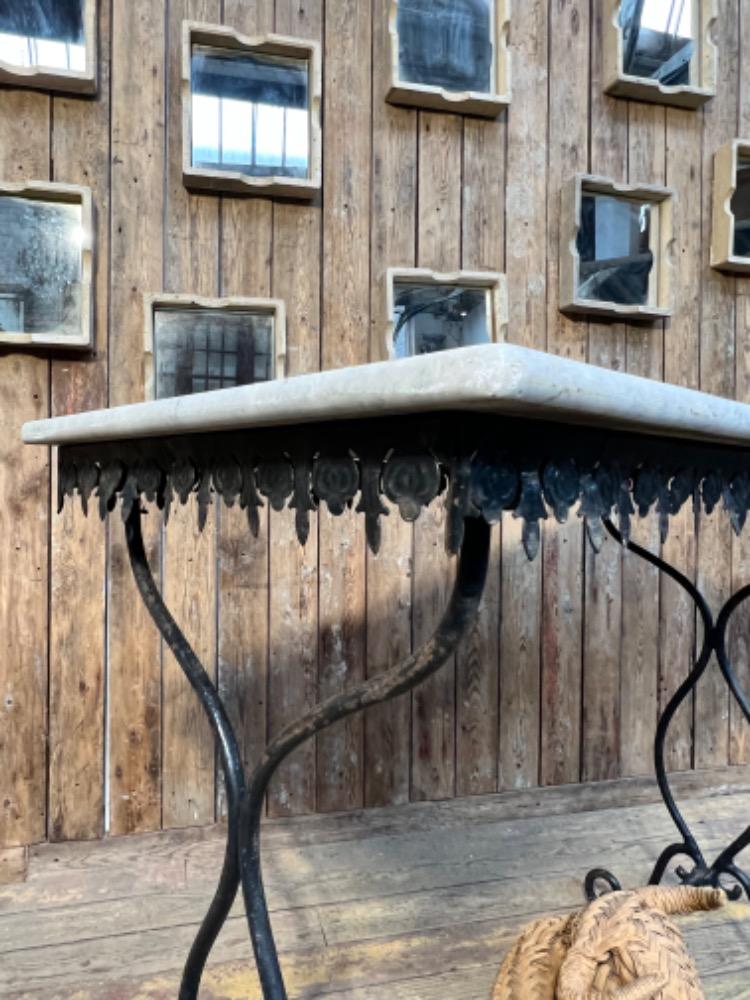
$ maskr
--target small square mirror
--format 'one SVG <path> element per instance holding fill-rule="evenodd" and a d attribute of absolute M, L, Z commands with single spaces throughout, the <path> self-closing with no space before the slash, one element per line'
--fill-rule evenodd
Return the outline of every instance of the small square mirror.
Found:
<path fill-rule="evenodd" d="M 714 158 L 713 223 L 711 243 L 711 265 L 718 269 L 739 274 L 750 273 L 750 140 L 734 139 L 719 149 Z"/>
<path fill-rule="evenodd" d="M 495 117 L 510 102 L 509 60 L 507 46 L 509 23 L 509 0 L 391 0 L 390 27 L 392 68 L 388 100 L 393 103 Z"/>
<path fill-rule="evenodd" d="M 190 187 L 209 190 L 275 194 L 292 197 L 311 196 L 319 185 L 320 140 L 318 115 L 319 97 L 317 48 L 312 44 L 270 35 L 261 40 L 244 38 L 228 29 L 187 24 L 185 40 L 187 65 L 185 100 L 185 183 Z"/>
<path fill-rule="evenodd" d="M 650 185 L 641 187 L 617 184 L 605 178 L 578 174 L 562 191 L 560 285 L 561 310 L 575 314 L 593 314 L 632 319 L 665 317 L 671 313 L 670 249 L 673 239 L 673 191 Z"/>

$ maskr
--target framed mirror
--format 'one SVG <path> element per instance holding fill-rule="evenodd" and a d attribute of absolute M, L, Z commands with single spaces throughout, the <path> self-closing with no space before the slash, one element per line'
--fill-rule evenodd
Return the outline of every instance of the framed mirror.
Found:
<path fill-rule="evenodd" d="M 391 85 L 386 99 L 391 103 L 491 117 L 497 117 L 510 102 L 510 74 L 508 44 L 510 0 L 390 0 L 389 25 L 391 52 Z"/>
<path fill-rule="evenodd" d="M 563 191 L 561 225 L 560 295 L 562 311 L 573 314 L 597 314 L 614 318 L 649 319 L 663 318 L 671 314 L 672 304 L 670 251 L 673 240 L 673 193 L 670 189 L 653 186 L 633 186 L 617 184 L 605 178 L 578 174 Z"/>
<path fill-rule="evenodd" d="M 689 108 L 698 108 L 715 94 L 717 75 L 717 51 L 711 37 L 712 27 L 718 14 L 715 0 L 604 0 L 605 8 L 603 47 L 605 90 L 612 95 Z"/>
<path fill-rule="evenodd" d="M 93 208 L 90 189 L 81 187 L 39 182 L 27 185 L 0 184 L 0 232 L 4 233 L 0 247 L 0 344 L 87 349 L 92 343 Z"/>
<path fill-rule="evenodd" d="M 276 36 L 251 39 L 226 28 L 185 23 L 183 41 L 183 182 L 192 189 L 297 198 L 312 198 L 321 185 L 320 60 L 318 44 Z"/>

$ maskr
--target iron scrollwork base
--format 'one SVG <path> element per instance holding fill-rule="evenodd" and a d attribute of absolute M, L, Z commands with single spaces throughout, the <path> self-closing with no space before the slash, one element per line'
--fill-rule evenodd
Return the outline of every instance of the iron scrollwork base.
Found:
<path fill-rule="evenodd" d="M 481 517 L 466 519 L 453 592 L 443 617 L 432 637 L 402 662 L 342 694 L 327 699 L 279 733 L 268 746 L 247 781 L 244 774 L 238 744 L 218 692 L 163 601 L 150 571 L 143 543 L 140 503 L 134 502 L 126 520 L 126 538 L 132 570 L 143 602 L 199 699 L 215 734 L 227 788 L 228 831 L 224 864 L 215 896 L 193 945 L 183 975 L 178 1000 L 196 1000 L 206 961 L 232 906 L 241 884 L 257 968 L 265 1000 L 287 1000 L 266 901 L 261 866 L 260 828 L 263 805 L 270 780 L 283 760 L 303 742 L 345 717 L 397 697 L 419 684 L 443 665 L 476 619 L 486 579 L 490 542 L 490 527 Z"/>
<path fill-rule="evenodd" d="M 664 754 L 665 741 L 675 714 L 694 689 L 708 668 L 714 653 L 728 686 L 746 719 L 750 723 L 750 701 L 741 688 L 727 652 L 727 630 L 734 612 L 750 595 L 750 585 L 744 587 L 731 597 L 715 617 L 702 594 L 686 576 L 656 555 L 633 542 L 625 539 L 610 520 L 605 519 L 605 526 L 612 537 L 630 551 L 665 573 L 687 592 L 695 604 L 703 625 L 703 642 L 699 653 L 690 672 L 668 703 L 658 722 L 654 747 L 654 760 L 657 780 L 664 803 L 682 839 L 667 847 L 657 861 L 650 879 L 652 886 L 661 883 L 671 862 L 677 858 L 688 858 L 693 867 L 676 866 L 675 873 L 684 885 L 720 887 L 722 877 L 734 883 L 726 890 L 731 899 L 737 899 L 745 892 L 750 900 L 750 876 L 737 865 L 736 858 L 750 843 L 750 826 L 709 864 L 677 804 L 671 789 L 665 765 Z M 595 897 L 599 883 L 606 882 L 610 889 L 619 887 L 617 880 L 611 873 L 597 868 L 586 877 L 585 893 L 590 900 Z"/>

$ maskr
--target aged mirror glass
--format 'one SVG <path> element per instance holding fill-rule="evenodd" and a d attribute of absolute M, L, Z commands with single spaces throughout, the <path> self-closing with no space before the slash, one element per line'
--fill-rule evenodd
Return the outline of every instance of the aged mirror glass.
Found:
<path fill-rule="evenodd" d="M 456 285 L 419 284 L 394 281 L 394 357 L 404 357 L 488 342 L 492 339 L 488 329 L 489 289 L 473 288 Z"/>
<path fill-rule="evenodd" d="M 84 24 L 84 0 L 0 0 L 0 61 L 21 68 L 41 67 L 56 70 L 86 72 L 86 50 Z"/>
<path fill-rule="evenodd" d="M 274 314 L 248 310 L 193 309 L 158 307 L 154 313 L 154 344 L 155 396 L 159 398 L 184 395 L 269 380 L 274 376 Z"/>
<path fill-rule="evenodd" d="M 237 51 L 196 45 L 192 49 L 192 165 L 197 168 L 232 171 L 258 177 L 271 176 L 308 178 L 310 165 L 309 60 Z"/>
<path fill-rule="evenodd" d="M 577 297 L 584 299 L 612 302 L 627 305 L 646 305 L 649 300 L 649 284 L 655 257 L 650 249 L 652 210 L 651 204 L 631 199 L 584 192 L 582 196 L 580 227 L 577 239 L 577 249 L 580 259 Z"/>
<path fill-rule="evenodd" d="M 399 45 L 399 76 L 402 82 L 439 87 L 448 91 L 489 93 L 493 91 L 493 52 L 494 0 L 398 0 L 397 26 Z"/>
<path fill-rule="evenodd" d="M 750 257 L 750 154 L 738 157 L 736 179 L 736 189 L 731 201 L 731 211 L 734 217 L 734 255 L 742 257 Z"/>
<path fill-rule="evenodd" d="M 80 338 L 82 334 L 82 275 L 83 213 L 81 204 L 2 195 L 0 199 L 0 231 L 3 237 L 0 243 L 0 334 L 43 334 L 51 336 Z"/>
<path fill-rule="evenodd" d="M 696 41 L 698 34 L 696 20 L 700 0 L 622 0 L 619 19 L 623 30 L 623 70 L 626 75 L 653 79 L 666 86 L 698 84 L 691 68 L 697 50 Z"/>

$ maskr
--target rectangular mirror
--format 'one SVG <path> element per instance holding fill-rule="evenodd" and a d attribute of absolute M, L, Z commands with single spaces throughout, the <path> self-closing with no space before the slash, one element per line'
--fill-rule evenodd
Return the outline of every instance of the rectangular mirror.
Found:
<path fill-rule="evenodd" d="M 493 46 L 492 42 L 494 0 L 399 0 L 397 19 L 399 47 L 399 74 L 401 81 L 438 87 L 454 92 L 469 91 L 488 93 L 492 91 Z"/>
<path fill-rule="evenodd" d="M 0 231 L 4 235 L 0 247 L 0 342 L 52 344 L 74 347 L 90 346 L 91 240 L 90 196 L 86 189 L 71 189 L 64 186 L 41 185 L 15 193 L 13 186 L 0 187 Z"/>
<path fill-rule="evenodd" d="M 385 349 L 385 357 L 400 358 L 491 342 L 500 339 L 499 332 L 507 320 L 507 299 L 504 275 L 487 272 L 459 272 L 455 274 L 445 274 L 419 269 L 389 269 L 388 274 L 388 314 L 390 318 Z"/>
<path fill-rule="evenodd" d="M 717 81 L 717 49 L 713 37 L 713 27 L 718 14 L 718 0 L 600 0 L 604 8 L 602 41 L 604 88 L 607 93 L 639 100 L 695 109 L 701 106 L 715 94 Z"/>
<path fill-rule="evenodd" d="M 389 26 L 391 46 L 391 85 L 386 98 L 392 103 L 494 117 L 510 102 L 510 73 L 507 43 L 510 21 L 510 0 L 390 0 Z"/>
<path fill-rule="evenodd" d="M 674 238 L 674 191 L 650 184 L 640 186 L 620 184 L 603 177 L 579 174 L 563 186 L 561 197 L 560 256 L 560 309 L 566 313 L 634 320 L 658 319 L 671 315 L 672 306 L 671 264 Z"/>
<path fill-rule="evenodd" d="M 276 300 L 254 299 L 205 299 L 174 295 L 146 297 L 147 398 L 163 398 L 204 392 L 264 381 L 284 376 L 284 304 Z"/>
<path fill-rule="evenodd" d="M 650 247 L 651 233 L 651 206 L 647 203 L 600 194 L 584 193 L 582 199 L 580 228 L 577 241 L 577 248 L 580 260 L 577 295 L 581 298 L 630 305 L 646 305 L 649 300 L 649 286 L 655 259 Z"/>
<path fill-rule="evenodd" d="M 23 80 L 26 85 L 65 91 L 93 93 L 96 87 L 95 57 L 96 39 L 96 0 L 0 0 L 0 81 L 9 82 Z"/>

